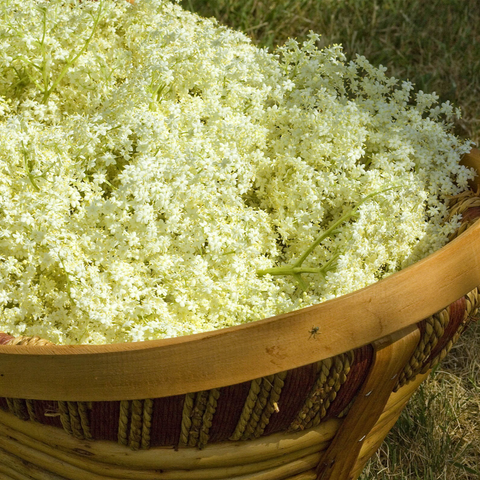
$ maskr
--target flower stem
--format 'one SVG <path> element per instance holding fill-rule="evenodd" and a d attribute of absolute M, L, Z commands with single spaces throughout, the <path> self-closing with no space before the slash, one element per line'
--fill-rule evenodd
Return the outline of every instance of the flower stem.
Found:
<path fill-rule="evenodd" d="M 292 275 L 299 283 L 305 291 L 307 286 L 301 276 L 302 273 L 320 273 L 323 277 L 329 271 L 340 254 L 334 254 L 323 267 L 315 268 L 302 267 L 303 263 L 313 250 L 325 239 L 338 233 L 337 228 L 356 214 L 360 206 L 371 198 L 387 191 L 400 188 L 403 185 L 397 185 L 369 194 L 360 200 L 357 205 L 351 208 L 339 219 L 332 224 L 325 232 L 318 236 L 306 251 L 291 265 L 281 266 L 258 270 L 256 272 L 258 276 L 268 275 Z"/>
<path fill-rule="evenodd" d="M 60 74 L 55 81 L 49 88 L 45 88 L 43 97 L 42 102 L 46 104 L 51 94 L 56 88 L 68 71 L 69 69 L 86 50 L 88 47 L 91 41 L 99 23 L 101 17 L 103 2 L 99 6 L 97 15 L 95 19 L 91 34 L 90 35 L 82 48 L 73 58 L 69 58 L 66 63 Z M 46 68 L 46 61 L 44 61 L 44 68 Z"/>

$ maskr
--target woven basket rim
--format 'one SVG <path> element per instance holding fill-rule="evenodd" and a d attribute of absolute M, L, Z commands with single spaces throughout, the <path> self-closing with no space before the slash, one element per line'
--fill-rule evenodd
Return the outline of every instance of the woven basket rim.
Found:
<path fill-rule="evenodd" d="M 57 398 L 80 400 L 95 397 L 97 391 L 109 389 L 108 399 L 129 399 L 128 390 L 136 390 L 135 398 L 148 398 L 179 394 L 238 383 L 306 365 L 362 346 L 411 326 L 447 306 L 480 285 L 480 221 L 441 249 L 418 262 L 367 287 L 311 307 L 246 324 L 209 332 L 168 339 L 101 345 L 48 345 L 42 346 L 0 345 L 0 390 L 13 397 L 23 394 L 23 398 L 46 398 L 48 390 L 51 399 Z M 480 185 L 480 152 L 475 149 L 464 157 L 463 163 L 477 170 L 476 184 Z M 91 381 L 89 386 L 79 381 L 88 375 Z M 67 385 L 57 380 L 66 376 L 71 378 Z M 313 338 L 310 332 L 314 326 L 318 333 Z"/>

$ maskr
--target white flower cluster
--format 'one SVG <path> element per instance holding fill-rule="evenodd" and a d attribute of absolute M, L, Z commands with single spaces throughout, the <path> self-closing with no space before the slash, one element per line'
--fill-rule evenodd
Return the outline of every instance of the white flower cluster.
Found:
<path fill-rule="evenodd" d="M 458 164 L 461 155 L 471 147 L 451 134 L 452 105 L 438 105 L 436 96 L 412 92 L 412 84 L 390 78 L 362 57 L 347 63 L 339 45 L 318 51 L 314 34 L 303 46 L 292 40 L 274 54 L 253 46 L 245 36 L 190 13 L 165 0 L 112 1 L 44 0 L 3 0 L 0 7 L 0 330 L 15 334 L 34 334 L 62 344 L 123 342 L 177 336 L 248 322 L 318 303 L 365 286 L 412 263 L 442 246 L 459 221 L 445 223 L 445 199 L 466 189 L 471 172 Z M 309 248 L 300 273 L 277 275 L 273 269 L 294 264 Z M 311 245 L 322 233 L 324 237 L 313 250 Z M 346 220 L 331 228 L 342 215 Z"/>

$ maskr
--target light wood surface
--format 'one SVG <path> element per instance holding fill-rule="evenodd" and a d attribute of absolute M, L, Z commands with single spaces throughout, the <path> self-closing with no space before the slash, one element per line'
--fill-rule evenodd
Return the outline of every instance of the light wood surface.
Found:
<path fill-rule="evenodd" d="M 370 343 L 416 323 L 447 306 L 480 284 L 480 221 L 458 238 L 440 250 L 419 262 L 366 288 L 318 305 L 275 317 L 236 327 L 195 335 L 171 339 L 132 343 L 95 346 L 0 346 L 0 396 L 15 398 L 76 401 L 127 400 L 161 397 L 199 391 L 239 383 L 312 363 Z M 480 169 L 480 155 L 475 151 L 463 162 Z M 318 327 L 319 333 L 313 338 L 310 333 L 312 326 Z"/>
<path fill-rule="evenodd" d="M 126 470 L 196 470 L 232 467 L 273 460 L 277 457 L 296 454 L 301 457 L 301 452 L 307 452 L 312 449 L 319 451 L 326 449 L 342 422 L 337 419 L 331 419 L 307 431 L 287 434 L 279 433 L 246 442 L 224 442 L 217 444 L 210 444 L 201 450 L 193 448 L 181 448 L 177 451 L 172 447 L 155 447 L 148 450 L 134 451 L 117 443 L 99 440 L 93 442 L 76 439 L 58 428 L 20 420 L 12 414 L 0 410 L 0 434 L 14 439 L 19 443 L 24 444 L 60 460 L 76 455 L 80 460 L 111 466 L 120 467 Z"/>
<path fill-rule="evenodd" d="M 362 472 L 369 458 L 376 452 L 387 435 L 397 421 L 403 409 L 406 405 L 421 383 L 427 378 L 431 371 L 418 376 L 410 383 L 391 395 L 384 411 L 377 422 L 374 427 L 369 433 L 364 441 L 356 464 L 352 474 L 352 478 L 358 478 Z"/>
<path fill-rule="evenodd" d="M 368 376 L 339 430 L 317 468 L 317 478 L 323 480 L 353 480 L 352 474 L 357 468 L 362 445 L 384 411 L 393 389 L 404 366 L 412 356 L 420 338 L 420 332 L 416 326 L 412 326 L 383 339 L 373 343 L 374 353 L 373 364 L 369 371 Z"/>

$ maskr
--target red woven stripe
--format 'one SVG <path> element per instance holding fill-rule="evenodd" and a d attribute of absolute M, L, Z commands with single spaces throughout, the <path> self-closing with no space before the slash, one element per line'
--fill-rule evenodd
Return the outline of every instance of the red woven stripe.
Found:
<path fill-rule="evenodd" d="M 14 337 L 3 332 L 0 332 L 0 345 L 4 345 L 8 343 L 8 342 L 14 338 Z"/>
<path fill-rule="evenodd" d="M 348 405 L 356 395 L 360 387 L 364 383 L 370 369 L 373 357 L 373 349 L 371 345 L 367 345 L 354 351 L 354 360 L 346 380 L 340 389 L 335 399 L 330 406 L 326 418 L 330 418 L 338 416 Z"/>
<path fill-rule="evenodd" d="M 209 433 L 209 442 L 217 442 L 226 441 L 233 434 L 239 419 L 246 399 L 249 391 L 251 382 L 245 382 L 243 383 L 226 387 L 220 389 L 220 395 L 217 403 L 217 407 Z"/>
<path fill-rule="evenodd" d="M 443 335 L 440 339 L 427 360 L 427 363 L 432 361 L 446 346 L 450 340 L 451 340 L 462 323 L 464 319 L 466 307 L 466 301 L 465 296 L 448 306 L 449 317 L 449 321 L 446 327 Z"/>
<path fill-rule="evenodd" d="M 464 222 L 473 220 L 477 218 L 480 218 L 480 207 L 471 207 L 462 214 L 462 223 Z"/>
<path fill-rule="evenodd" d="M 118 431 L 120 407 L 120 402 L 116 401 L 110 401 L 108 402 L 93 402 L 90 417 L 90 431 L 94 439 L 99 440 L 104 440 L 117 441 L 118 437 Z"/>
<path fill-rule="evenodd" d="M 303 406 L 308 395 L 315 383 L 317 375 L 317 367 L 315 363 L 301 367 L 288 371 L 285 381 L 278 403 L 279 413 L 274 412 L 270 418 L 270 421 L 263 434 L 267 435 L 286 430 L 294 420 Z"/>
<path fill-rule="evenodd" d="M 178 445 L 179 441 L 183 406 L 185 395 L 179 395 L 163 398 L 155 399 L 153 405 L 153 410 L 151 430 L 151 446 L 169 446 Z"/>
<path fill-rule="evenodd" d="M 62 428 L 62 426 L 58 409 L 58 405 L 56 401 L 51 401 L 36 400 L 34 403 L 34 408 L 36 417 L 39 422 L 43 424 L 57 427 Z"/>

